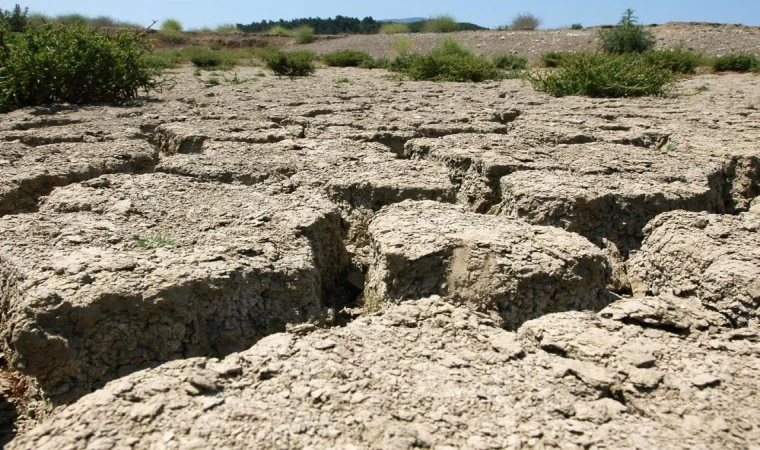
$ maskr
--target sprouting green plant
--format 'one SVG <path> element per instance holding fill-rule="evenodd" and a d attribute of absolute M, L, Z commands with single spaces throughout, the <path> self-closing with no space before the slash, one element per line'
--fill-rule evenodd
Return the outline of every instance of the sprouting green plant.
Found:
<path fill-rule="evenodd" d="M 202 70 L 200 68 L 196 68 L 193 72 L 193 75 L 196 77 L 200 77 L 202 74 Z"/>
<path fill-rule="evenodd" d="M 214 76 L 210 76 L 203 80 L 204 85 L 209 86 L 213 86 L 218 85 L 221 83 L 219 79 Z"/>
<path fill-rule="evenodd" d="M 156 234 L 151 237 L 147 238 L 138 238 L 135 242 L 135 246 L 141 248 L 156 248 L 168 246 L 174 246 L 175 242 L 171 239 L 160 234 Z"/>
<path fill-rule="evenodd" d="M 347 84 L 351 83 L 351 80 L 348 78 L 342 77 L 344 78 L 338 78 L 334 80 L 334 83 L 339 84 Z"/>
<path fill-rule="evenodd" d="M 255 74 L 256 77 L 266 77 L 266 73 L 262 71 L 260 71 Z"/>
<path fill-rule="evenodd" d="M 663 147 L 662 148 L 663 151 L 669 152 L 677 150 L 677 144 L 673 143 L 674 142 L 669 142 Z"/>
<path fill-rule="evenodd" d="M 709 90 L 709 86 L 708 84 L 704 84 L 699 86 L 695 89 L 695 91 L 697 94 L 705 92 Z"/>
<path fill-rule="evenodd" d="M 238 85 L 246 83 L 253 80 L 253 78 L 240 78 L 237 73 L 236 71 L 231 78 L 227 78 L 224 74 L 222 76 L 225 81 L 230 83 L 234 85 Z"/>

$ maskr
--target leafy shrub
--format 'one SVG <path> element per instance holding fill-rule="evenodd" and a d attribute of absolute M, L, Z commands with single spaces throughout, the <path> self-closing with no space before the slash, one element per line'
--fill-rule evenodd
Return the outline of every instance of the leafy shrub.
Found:
<path fill-rule="evenodd" d="M 455 39 L 456 38 L 447 37 L 440 42 L 437 48 L 432 51 L 431 55 L 444 56 L 467 56 L 474 55 L 472 50 Z"/>
<path fill-rule="evenodd" d="M 132 31 L 123 30 L 110 35 L 82 26 L 58 26 L 46 25 L 38 29 L 29 28 L 22 33 L 13 33 L 4 27 L 0 28 L 0 110 L 6 110 L 49 103 L 70 103 L 119 102 L 137 97 L 139 89 L 147 90 L 160 88 L 160 83 L 156 79 L 160 71 L 149 65 L 142 57 L 151 50 L 150 43 L 143 36 Z"/>
<path fill-rule="evenodd" d="M 668 69 L 648 64 L 641 55 L 628 55 L 590 54 L 579 53 L 563 59 L 561 67 L 552 73 L 531 75 L 527 78 L 536 89 L 554 96 L 583 95 L 593 97 L 616 97 L 659 96 L 670 94 L 678 77 Z"/>
<path fill-rule="evenodd" d="M 502 74 L 490 60 L 474 55 L 438 54 L 430 54 L 428 55 L 415 55 L 409 58 L 408 65 L 405 72 L 412 80 L 422 80 L 468 82 L 478 82 L 490 79 L 500 79 Z"/>
<path fill-rule="evenodd" d="M 404 73 L 413 80 L 454 81 L 461 82 L 470 81 L 477 82 L 489 79 L 502 79 L 502 71 L 497 68 L 492 61 L 476 55 L 468 48 L 453 39 L 445 39 L 437 48 L 427 55 L 410 55 L 400 56 L 390 63 L 389 70 Z"/>
<path fill-rule="evenodd" d="M 382 34 L 399 34 L 410 33 L 410 28 L 408 24 L 402 23 L 386 23 L 381 26 L 379 33 Z"/>
<path fill-rule="evenodd" d="M 219 34 L 236 34 L 241 33 L 237 26 L 233 24 L 224 24 L 217 26 L 214 31 Z"/>
<path fill-rule="evenodd" d="M 208 49 L 199 49 L 201 48 L 195 50 L 191 53 L 190 60 L 195 67 L 207 69 L 210 68 L 218 68 L 229 64 L 222 56 L 221 53 Z"/>
<path fill-rule="evenodd" d="M 571 29 L 574 30 L 581 30 L 584 28 L 582 24 L 580 23 L 575 23 L 571 25 Z"/>
<path fill-rule="evenodd" d="M 393 52 L 398 56 L 405 56 L 409 55 L 414 48 L 415 42 L 411 39 L 407 37 L 401 37 L 396 39 L 391 43 L 390 47 Z"/>
<path fill-rule="evenodd" d="M 267 34 L 271 35 L 284 36 L 288 36 L 292 35 L 292 31 L 282 26 L 278 25 L 271 27 L 267 32 Z"/>
<path fill-rule="evenodd" d="M 699 55 L 679 48 L 673 50 L 661 51 L 652 51 L 644 54 L 644 58 L 647 63 L 651 65 L 665 68 L 675 73 L 686 74 L 692 74 L 696 73 L 696 69 L 703 63 L 703 58 Z"/>
<path fill-rule="evenodd" d="M 642 26 L 638 24 L 638 19 L 633 15 L 634 11 L 631 9 L 627 9 L 617 26 L 609 29 L 601 29 L 598 33 L 603 51 L 610 54 L 641 53 L 652 50 L 655 44 L 655 37 L 653 33 Z"/>
<path fill-rule="evenodd" d="M 175 19 L 167 19 L 161 24 L 160 31 L 163 33 L 180 33 L 184 30 L 181 22 Z"/>
<path fill-rule="evenodd" d="M 55 23 L 60 24 L 72 26 L 76 25 L 79 26 L 88 26 L 89 19 L 85 16 L 81 14 L 73 13 L 71 14 L 67 14 L 56 16 L 54 20 Z"/>
<path fill-rule="evenodd" d="M 0 26 L 5 26 L 14 32 L 21 32 L 29 26 L 30 22 L 28 15 L 28 8 L 22 9 L 20 5 L 16 4 L 13 10 L 4 11 L 0 8 Z"/>
<path fill-rule="evenodd" d="M 439 15 L 431 18 L 425 21 L 422 27 L 421 31 L 425 33 L 446 33 L 453 32 L 458 30 L 458 25 L 454 17 L 450 15 Z"/>
<path fill-rule="evenodd" d="M 552 68 L 560 67 L 563 63 L 566 58 L 573 56 L 574 53 L 553 51 L 551 52 L 544 53 L 541 57 L 542 62 L 545 67 Z"/>
<path fill-rule="evenodd" d="M 760 60 L 755 55 L 745 54 L 732 54 L 714 58 L 712 62 L 712 66 L 715 71 L 722 72 L 726 71 L 747 72 L 760 69 Z"/>
<path fill-rule="evenodd" d="M 292 31 L 297 43 L 302 44 L 307 44 L 313 42 L 315 39 L 315 33 L 313 28 L 308 26 L 301 26 Z"/>
<path fill-rule="evenodd" d="M 499 69 L 508 70 L 518 70 L 527 69 L 528 59 L 525 57 L 514 55 L 498 55 L 493 58 L 494 65 Z"/>
<path fill-rule="evenodd" d="M 515 30 L 533 30 L 537 29 L 540 25 L 542 21 L 540 18 L 529 13 L 522 13 L 514 17 L 508 29 Z"/>
<path fill-rule="evenodd" d="M 279 76 L 306 76 L 314 73 L 316 69 L 314 63 L 314 54 L 310 52 L 283 52 L 278 49 L 268 50 L 263 56 L 264 60 L 266 66 Z"/>
<path fill-rule="evenodd" d="M 368 53 L 354 50 L 342 50 L 322 55 L 321 59 L 324 64 L 330 67 L 359 67 L 365 64 L 369 64 L 373 58 Z"/>

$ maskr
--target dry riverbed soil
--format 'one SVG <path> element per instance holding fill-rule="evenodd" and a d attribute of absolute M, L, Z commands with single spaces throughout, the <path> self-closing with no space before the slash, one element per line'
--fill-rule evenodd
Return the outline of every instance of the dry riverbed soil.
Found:
<path fill-rule="evenodd" d="M 518 80 L 450 84 L 400 81 L 382 70 L 323 69 L 308 78 L 286 79 L 248 67 L 210 87 L 185 66 L 170 73 L 177 87 L 149 100 L 123 106 L 67 106 L 32 108 L 4 114 L 0 123 L 0 409 L 7 448 L 358 448 L 711 448 L 751 448 L 760 445 L 760 77 L 756 75 L 703 75 L 681 82 L 679 97 L 631 99 L 551 98 Z"/>

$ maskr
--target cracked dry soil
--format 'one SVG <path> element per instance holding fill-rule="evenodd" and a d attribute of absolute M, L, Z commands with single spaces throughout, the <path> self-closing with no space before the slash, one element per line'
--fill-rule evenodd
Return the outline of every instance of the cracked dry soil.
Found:
<path fill-rule="evenodd" d="M 0 336 L 2 363 L 0 410 L 7 448 L 394 448 L 752 448 L 760 445 L 760 199 L 760 79 L 755 75 L 702 75 L 682 82 L 684 91 L 708 84 L 709 90 L 690 97 L 629 99 L 549 98 L 517 80 L 468 84 L 398 82 L 379 70 L 325 69 L 299 80 L 254 76 L 258 69 L 240 68 L 238 76 L 250 82 L 206 87 L 185 68 L 176 71 L 177 87 L 154 100 L 123 107 L 92 106 L 25 109 L 4 115 L 0 127 Z"/>

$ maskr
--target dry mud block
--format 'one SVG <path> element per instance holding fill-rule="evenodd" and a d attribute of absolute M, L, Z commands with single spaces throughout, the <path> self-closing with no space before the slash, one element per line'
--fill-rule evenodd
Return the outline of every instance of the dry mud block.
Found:
<path fill-rule="evenodd" d="M 163 124 L 156 127 L 153 133 L 153 139 L 161 151 L 167 155 L 193 153 L 200 153 L 207 144 L 214 141 L 222 141 L 256 143 L 272 143 L 294 138 L 303 137 L 303 125 L 280 126 L 280 124 L 263 119 L 257 120 L 202 120 Z"/>
<path fill-rule="evenodd" d="M 320 330 L 304 335 L 278 334 L 263 339 L 250 349 L 221 360 L 200 358 L 172 362 L 125 377 L 59 411 L 46 422 L 9 444 L 11 449 L 114 448 L 326 448 L 373 449 L 612 448 L 706 449 L 745 448 L 760 440 L 757 377 L 758 333 L 722 331 L 710 324 L 711 316 L 698 309 L 686 319 L 679 319 L 680 308 L 668 308 L 661 299 L 634 300 L 600 314 L 573 312 L 551 315 L 527 323 L 517 334 L 499 330 L 488 316 L 432 298 L 395 305 L 375 315 L 362 317 L 345 327 Z M 657 328 L 658 320 L 679 321 L 690 333 L 673 333 Z M 622 323 L 626 317 L 647 317 L 645 325 Z M 667 311 L 671 316 L 653 314 L 647 308 Z"/>
<path fill-rule="evenodd" d="M 430 161 L 408 161 L 397 159 L 384 145 L 368 142 L 364 143 L 346 139 L 324 140 L 299 139 L 270 144 L 256 144 L 221 142 L 206 143 L 200 154 L 184 154 L 165 158 L 157 167 L 158 171 L 193 177 L 203 180 L 245 184 L 263 184 L 286 191 L 301 187 L 307 190 L 321 190 L 335 202 L 353 208 L 359 207 L 374 210 L 386 205 L 407 199 L 445 201 L 452 202 L 455 195 L 455 187 L 449 178 L 446 168 Z"/>
<path fill-rule="evenodd" d="M 156 163 L 157 153 L 148 143 L 140 141 L 121 141 L 102 143 L 73 143 L 45 145 L 32 148 L 19 143 L 8 143 L 0 146 L 0 216 L 7 214 L 32 211 L 36 208 L 39 197 L 47 194 L 56 187 L 86 180 L 110 173 L 143 173 L 152 171 Z"/>
<path fill-rule="evenodd" d="M 718 208 L 716 196 L 707 184 L 693 183 L 676 180 L 669 182 L 650 176 L 635 174 L 618 174 L 613 176 L 601 174 L 581 174 L 569 171 L 521 171 L 501 178 L 502 201 L 500 214 L 537 224 L 560 227 L 581 234 L 603 247 L 603 238 L 612 241 L 625 256 L 629 250 L 638 248 L 643 238 L 643 229 L 650 220 L 660 213 L 678 209 L 713 211 Z"/>
<path fill-rule="evenodd" d="M 581 236 L 555 228 L 530 225 L 524 222 L 467 212 L 462 207 L 426 201 L 418 202 L 406 201 L 382 209 L 370 224 L 369 233 L 373 255 L 368 274 L 364 300 L 368 305 L 417 299 L 432 295 L 440 295 L 459 303 L 471 305 L 479 310 L 498 312 L 506 327 L 514 328 L 526 320 L 551 312 L 585 309 L 600 309 L 608 303 L 604 287 L 609 277 L 609 266 L 600 249 Z"/>
<path fill-rule="evenodd" d="M 0 221 L 1 346 L 12 368 L 35 378 L 52 398 L 66 393 L 70 398 L 117 376 L 160 361 L 203 355 L 223 355 L 246 348 L 267 334 L 283 330 L 286 324 L 320 317 L 326 310 L 326 292 L 331 290 L 348 260 L 341 242 L 345 233 L 339 213 L 329 202 L 313 195 L 267 196 L 249 187 L 195 182 L 186 178 L 160 174 L 136 176 L 107 176 L 56 190 L 47 198 L 39 213 L 4 217 Z"/>
<path fill-rule="evenodd" d="M 760 305 L 760 215 L 750 212 L 735 216 L 675 211 L 660 215 L 650 222 L 644 230 L 646 237 L 640 251 L 636 252 L 628 262 L 628 273 L 635 294 L 658 293 L 672 293 L 678 296 L 697 296 L 705 306 L 724 315 L 735 325 L 744 326 L 752 319 L 757 319 Z"/>

